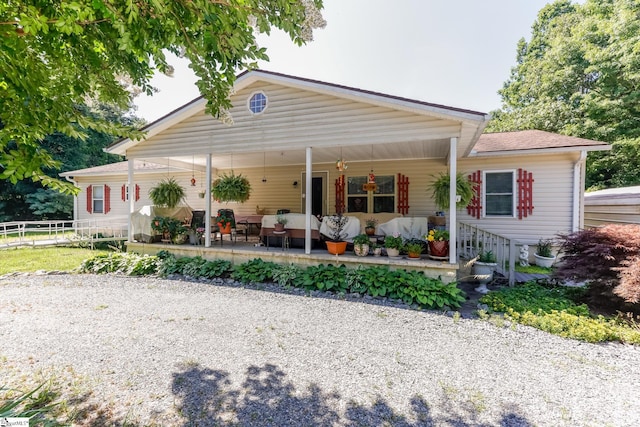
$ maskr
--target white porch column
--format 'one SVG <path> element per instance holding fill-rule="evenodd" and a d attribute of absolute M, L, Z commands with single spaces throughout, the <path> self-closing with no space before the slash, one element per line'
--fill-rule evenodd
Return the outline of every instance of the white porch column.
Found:
<path fill-rule="evenodd" d="M 205 247 L 211 247 L 211 207 L 212 203 L 211 192 L 211 188 L 212 158 L 211 153 L 208 153 L 206 159 L 206 173 L 205 177 L 206 181 L 205 198 Z"/>
<path fill-rule="evenodd" d="M 312 197 L 310 193 L 312 190 L 312 176 L 313 172 L 312 167 L 312 147 L 306 147 L 306 174 L 305 181 L 306 179 L 305 206 L 305 254 L 310 254 L 312 245 L 311 234 Z"/>
<path fill-rule="evenodd" d="M 134 172 L 134 160 L 130 158 L 128 160 L 128 178 L 127 182 L 129 198 L 129 203 L 128 226 L 128 241 L 133 243 L 134 237 L 134 233 L 132 223 L 132 215 L 135 211 L 135 195 Z"/>
<path fill-rule="evenodd" d="M 450 185 L 449 216 L 449 233 L 450 237 L 449 252 L 449 263 L 453 264 L 457 263 L 457 217 L 456 213 L 457 191 L 456 192 L 457 184 L 457 138 L 455 137 L 450 138 L 449 163 Z"/>

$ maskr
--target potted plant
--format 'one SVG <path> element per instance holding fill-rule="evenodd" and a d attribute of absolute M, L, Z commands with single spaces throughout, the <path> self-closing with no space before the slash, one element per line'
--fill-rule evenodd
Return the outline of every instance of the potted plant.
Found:
<path fill-rule="evenodd" d="M 426 242 L 427 241 L 429 249 L 429 256 L 435 259 L 444 258 L 448 257 L 449 253 L 449 233 L 447 230 L 435 229 L 431 229 L 425 237 Z"/>
<path fill-rule="evenodd" d="M 212 184 L 212 194 L 214 199 L 223 202 L 228 202 L 233 201 L 243 203 L 249 199 L 251 191 L 251 186 L 249 180 L 241 174 L 237 175 L 236 176 L 232 171 L 231 174 L 222 173 Z"/>
<path fill-rule="evenodd" d="M 358 256 L 367 256 L 369 251 L 369 247 L 370 241 L 368 234 L 360 234 L 355 236 L 353 240 L 354 248 L 354 253 Z"/>
<path fill-rule="evenodd" d="M 151 225 L 151 229 L 162 235 L 161 241 L 165 242 L 177 242 L 184 243 L 186 240 L 187 229 L 180 220 L 170 217 L 162 217 L 158 216 L 153 218 Z"/>
<path fill-rule="evenodd" d="M 154 187 L 150 189 L 149 196 L 154 205 L 162 207 L 174 208 L 185 198 L 186 194 L 185 189 L 173 178 L 169 178 L 163 180 Z"/>
<path fill-rule="evenodd" d="M 216 218 L 216 222 L 219 228 L 220 233 L 223 234 L 231 234 L 231 229 L 233 225 L 232 222 L 233 224 L 232 218 L 228 217 L 223 213 L 220 213 Z"/>
<path fill-rule="evenodd" d="M 327 250 L 330 254 L 339 255 L 343 254 L 346 250 L 347 242 L 343 240 L 343 230 L 349 219 L 340 213 L 338 214 L 327 217 L 327 225 L 329 225 L 331 229 L 331 239 L 326 241 Z"/>
<path fill-rule="evenodd" d="M 423 248 L 422 244 L 419 242 L 413 241 L 409 241 L 405 246 L 405 248 L 407 252 L 408 257 L 412 259 L 420 259 Z"/>
<path fill-rule="evenodd" d="M 552 249 L 553 241 L 546 239 L 540 239 L 537 246 L 536 251 L 534 255 L 536 261 L 536 265 L 542 267 L 551 268 L 557 257 L 552 253 Z"/>
<path fill-rule="evenodd" d="M 385 245 L 386 251 L 388 256 L 393 258 L 399 256 L 402 249 L 403 249 L 404 245 L 402 237 L 397 233 L 392 234 L 394 235 L 389 235 L 385 236 Z"/>
<path fill-rule="evenodd" d="M 374 243 L 371 245 L 371 249 L 373 253 L 373 256 L 377 257 L 381 256 L 382 250 L 382 246 L 376 243 Z"/>
<path fill-rule="evenodd" d="M 447 173 L 441 173 L 437 176 L 435 176 L 435 181 L 429 185 L 432 192 L 435 204 L 441 209 L 446 211 L 450 206 L 449 188 L 450 190 L 450 175 Z M 464 174 L 458 173 L 456 177 L 456 196 L 460 197 L 456 204 L 456 209 L 460 209 L 467 206 L 475 194 L 474 185 Z"/>
<path fill-rule="evenodd" d="M 480 293 L 486 293 L 489 291 L 486 285 L 493 280 L 494 272 L 497 266 L 497 262 L 495 254 L 490 250 L 480 252 L 472 267 L 472 274 L 477 282 L 481 285 L 474 290 Z"/>
<path fill-rule="evenodd" d="M 375 218 L 367 218 L 365 222 L 366 226 L 365 227 L 365 233 L 370 236 L 374 235 L 375 233 L 375 228 L 378 222 Z"/>
<path fill-rule="evenodd" d="M 276 222 L 274 225 L 274 231 L 277 232 L 283 232 L 286 224 L 287 224 L 288 220 L 284 215 L 277 215 L 276 218 Z"/>

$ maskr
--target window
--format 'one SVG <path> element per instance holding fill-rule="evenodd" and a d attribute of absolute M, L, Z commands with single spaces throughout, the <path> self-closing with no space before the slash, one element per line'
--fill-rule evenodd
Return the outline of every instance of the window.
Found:
<path fill-rule="evenodd" d="M 514 175 L 514 171 L 499 171 L 497 172 L 485 172 L 485 176 L 484 183 L 485 187 L 484 196 L 485 216 L 514 216 Z"/>
<path fill-rule="evenodd" d="M 248 102 L 248 107 L 250 111 L 254 114 L 260 114 L 266 109 L 267 105 L 267 99 L 266 95 L 262 92 L 256 92 L 251 95 Z"/>
<path fill-rule="evenodd" d="M 368 182 L 368 176 L 356 176 L 347 178 L 347 212 L 363 212 L 368 213 L 395 212 L 395 176 L 391 175 L 389 176 L 376 176 L 377 189 L 372 192 L 365 191 L 362 186 Z"/>
<path fill-rule="evenodd" d="M 100 185 L 93 185 L 92 188 L 92 213 L 104 213 L 104 186 Z"/>

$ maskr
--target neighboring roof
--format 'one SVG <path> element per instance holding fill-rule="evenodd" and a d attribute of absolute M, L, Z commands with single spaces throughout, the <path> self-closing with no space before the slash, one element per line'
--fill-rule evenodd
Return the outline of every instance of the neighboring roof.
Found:
<path fill-rule="evenodd" d="M 585 201 L 589 201 L 591 202 L 599 200 L 604 200 L 627 199 L 632 198 L 636 199 L 637 203 L 640 204 L 640 186 L 631 186 L 627 187 L 613 188 L 584 193 Z"/>
<path fill-rule="evenodd" d="M 516 151 L 572 151 L 593 151 L 608 150 L 611 148 L 609 144 L 603 142 L 563 135 L 537 130 L 526 130 L 520 131 L 482 134 L 473 149 L 472 154 L 480 155 L 491 153 L 506 153 Z"/>
<path fill-rule="evenodd" d="M 61 173 L 60 176 L 65 177 L 92 176 L 119 175 L 128 173 L 128 161 L 119 162 L 95 167 Z M 134 160 L 134 171 L 137 173 L 147 173 L 171 171 L 172 172 L 185 170 L 182 168 L 158 164 L 139 160 Z"/>
<path fill-rule="evenodd" d="M 423 114 L 427 114 L 442 118 L 455 119 L 465 122 L 486 123 L 490 117 L 486 113 L 416 100 L 335 84 L 273 72 L 262 70 L 251 70 L 239 74 L 234 85 L 234 91 L 237 92 L 257 81 L 270 82 L 332 95 L 396 108 L 409 110 Z M 145 140 L 153 136 L 189 117 L 204 110 L 207 100 L 200 96 L 140 129 L 146 133 Z M 125 138 L 113 143 L 104 150 L 108 152 L 124 155 L 127 149 L 137 144 L 140 140 L 135 141 Z"/>

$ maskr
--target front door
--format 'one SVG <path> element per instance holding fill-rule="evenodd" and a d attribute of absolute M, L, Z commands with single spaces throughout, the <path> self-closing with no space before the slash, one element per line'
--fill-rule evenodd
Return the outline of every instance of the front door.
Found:
<path fill-rule="evenodd" d="M 323 216 L 323 196 L 324 198 L 323 190 L 324 186 L 322 177 L 312 177 L 312 189 L 311 193 L 312 199 L 312 215 L 317 216 Z"/>

